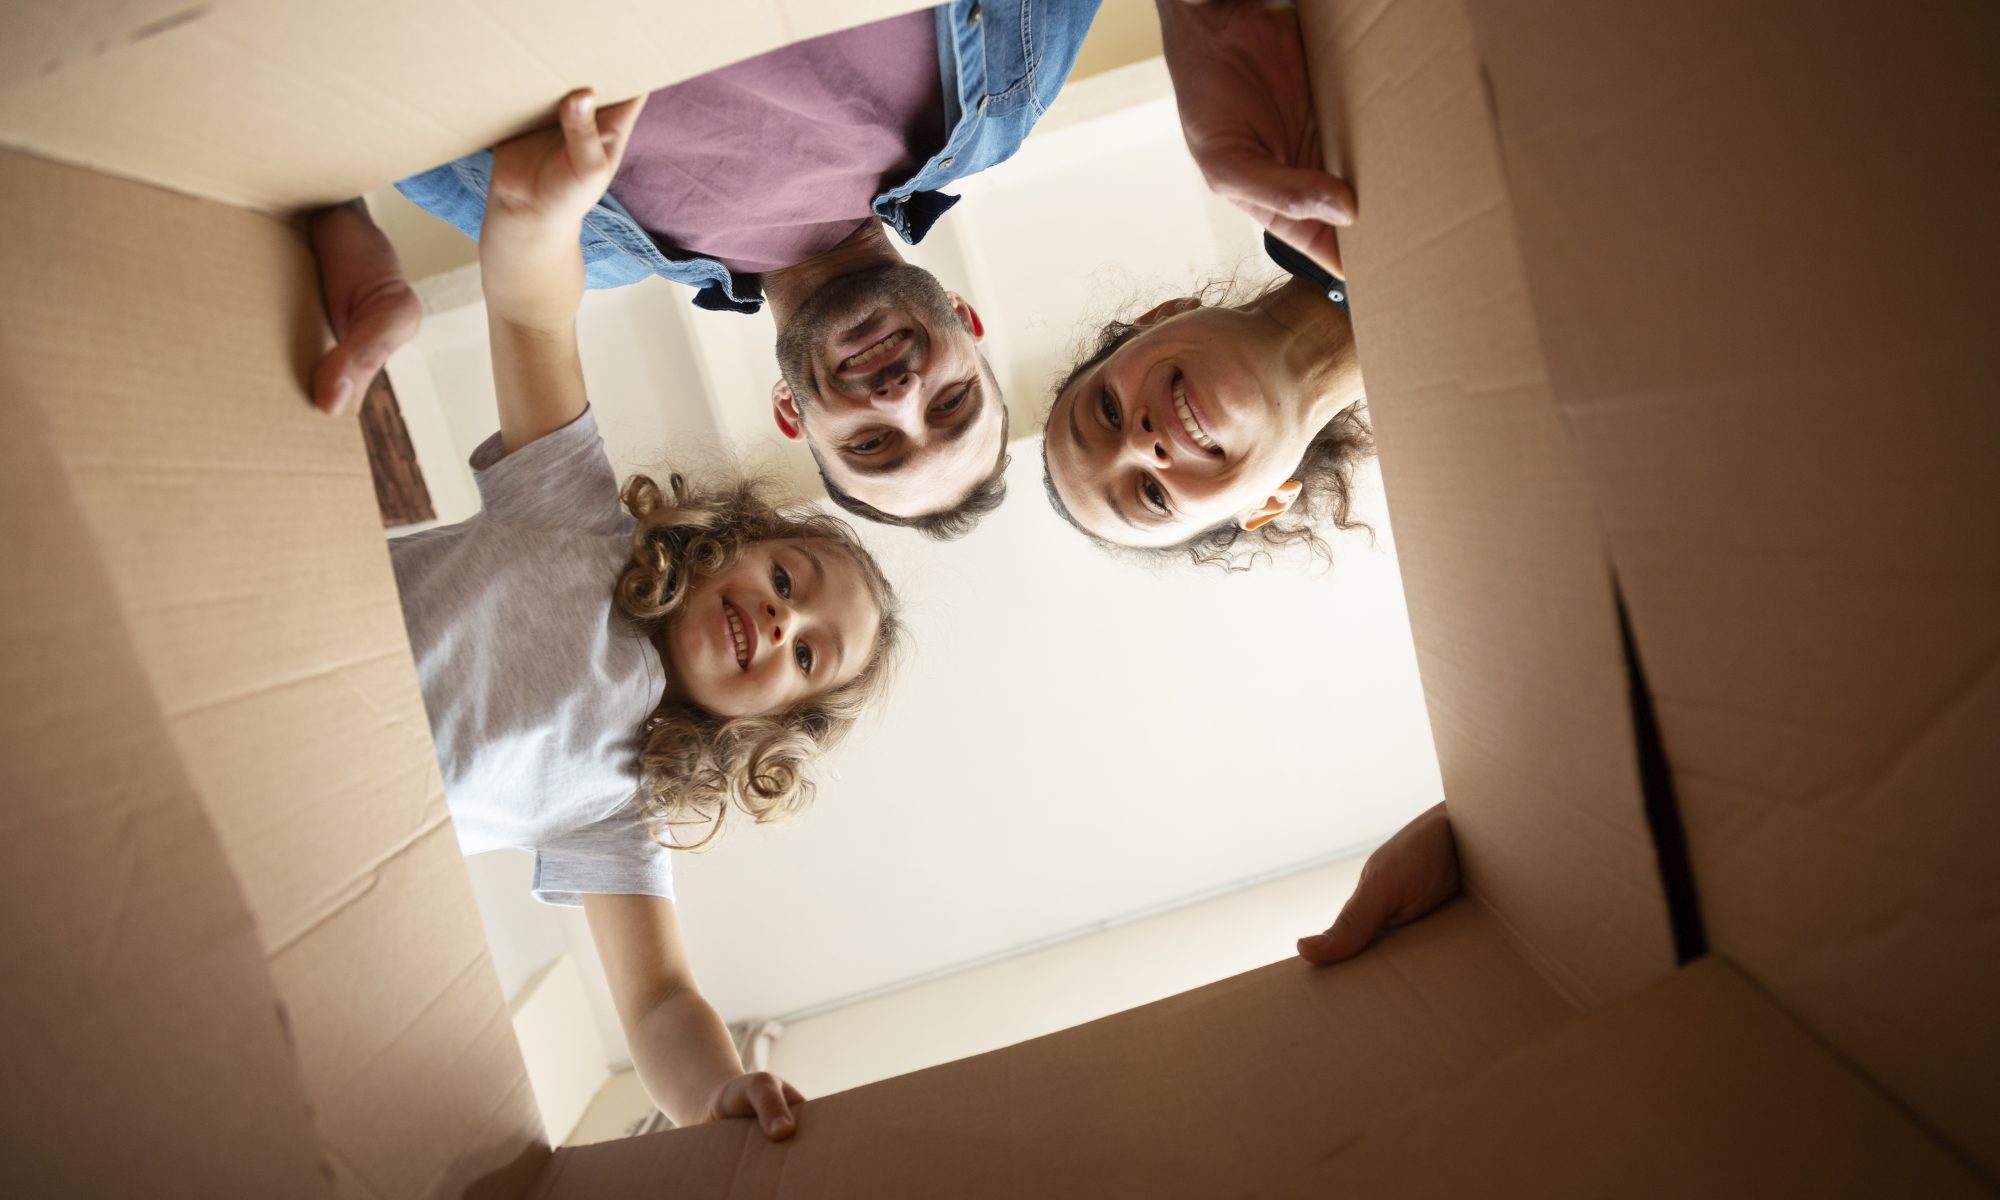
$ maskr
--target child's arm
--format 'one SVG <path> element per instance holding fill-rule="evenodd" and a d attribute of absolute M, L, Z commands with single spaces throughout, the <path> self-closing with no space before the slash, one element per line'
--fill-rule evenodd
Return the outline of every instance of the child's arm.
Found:
<path fill-rule="evenodd" d="M 571 423 L 588 405 L 575 334 L 575 316 L 584 288 L 585 269 L 578 240 L 582 220 L 609 187 L 645 97 L 598 112 L 589 89 L 567 95 L 559 106 L 559 125 L 510 139 L 494 148 L 493 172 L 480 242 L 482 283 L 486 300 L 503 451 L 508 454 Z"/>
<path fill-rule="evenodd" d="M 745 1073 L 725 1025 L 696 988 L 672 902 L 652 896 L 585 894 L 583 907 L 597 948 L 602 958 L 639 1077 L 651 1099 L 680 1127 L 720 1118 L 754 1116 L 768 1138 L 788 1138 L 796 1128 L 795 1106 L 805 1103 L 799 1091 L 768 1073 Z"/>

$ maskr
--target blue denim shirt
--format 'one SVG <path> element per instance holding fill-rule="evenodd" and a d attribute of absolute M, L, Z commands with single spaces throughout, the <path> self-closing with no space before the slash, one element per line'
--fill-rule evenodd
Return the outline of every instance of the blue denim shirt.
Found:
<path fill-rule="evenodd" d="M 941 187 L 1012 157 L 1064 84 L 1100 0 L 955 0 L 934 10 L 941 83 L 946 105 L 947 143 L 910 179 L 875 197 L 873 211 L 908 243 L 916 244 L 959 198 L 940 191 Z M 656 274 L 698 288 L 694 303 L 701 308 L 752 313 L 763 307 L 762 289 L 756 276 L 735 276 L 721 263 L 659 245 L 608 192 L 586 217 L 580 237 L 589 288 L 623 287 Z M 483 218 L 493 156 L 481 151 L 398 182 L 397 189 L 417 205 L 476 239 Z"/>

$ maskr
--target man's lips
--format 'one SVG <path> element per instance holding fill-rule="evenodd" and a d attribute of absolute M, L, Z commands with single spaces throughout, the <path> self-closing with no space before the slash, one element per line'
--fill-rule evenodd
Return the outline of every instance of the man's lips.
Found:
<path fill-rule="evenodd" d="M 909 347 L 914 339 L 914 333 L 906 328 L 895 328 L 882 334 L 842 360 L 836 368 L 836 374 L 844 378 L 848 378 L 875 373 L 891 363 Z"/>

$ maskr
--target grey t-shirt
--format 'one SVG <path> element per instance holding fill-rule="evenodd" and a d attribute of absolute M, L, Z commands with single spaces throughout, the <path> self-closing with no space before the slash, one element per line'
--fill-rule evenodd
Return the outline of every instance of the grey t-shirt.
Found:
<path fill-rule="evenodd" d="M 534 893 L 547 903 L 577 905 L 583 893 L 672 895 L 670 853 L 647 837 L 636 801 L 642 727 L 663 695 L 664 671 L 657 651 L 614 606 L 613 589 L 630 551 L 631 520 L 619 507 L 617 482 L 590 411 L 569 425 L 503 458 L 497 432 L 470 456 L 483 510 L 465 522 L 391 541 L 392 560 L 447 797 L 463 853 L 472 854 L 512 846 L 536 853 Z"/>

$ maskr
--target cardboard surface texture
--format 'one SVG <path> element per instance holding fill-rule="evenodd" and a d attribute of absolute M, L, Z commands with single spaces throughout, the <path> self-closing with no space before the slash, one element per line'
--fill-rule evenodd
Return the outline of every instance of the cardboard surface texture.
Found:
<path fill-rule="evenodd" d="M 169 762 L 182 763 L 205 831 L 159 851 L 163 879 L 222 889 L 255 915 L 258 987 L 275 987 L 296 1049 L 292 1084 L 310 1100 L 321 1152 L 349 1195 L 422 1195 L 458 1174 L 488 1172 L 539 1146 L 541 1134 L 445 811 L 356 428 L 321 418 L 303 403 L 301 383 L 321 344 L 314 272 L 296 230 L 272 219 L 7 154 L 0 161 L 0 220 L 9 229 L 0 306 L 12 393 L 75 497 L 81 536 L 108 582 L 98 591 L 105 637 L 129 637 L 143 679 L 133 695 L 156 707 Z M 142 977 L 185 970 L 178 953 L 199 951 L 203 925 L 167 923 Z M 423 1097 L 423 1118 L 381 1100 L 384 1095 Z M 226 1130 L 237 1106 L 219 1100 L 207 1118 Z M 270 1104 L 251 1090 L 239 1102 L 247 1116 Z M 260 1014 L 276 1038 L 276 1004 Z"/>
<path fill-rule="evenodd" d="M 1 142 L 0 238 L 0 525 L 7 864 L 18 891 L 0 936 L 7 1146 L 23 1194 L 596 1199 L 616 1195 L 767 1197 L 1324 1194 L 1969 1194 L 2000 1179 L 2000 899 L 1993 881 L 2000 590 L 1992 317 L 2000 10 L 1969 0 L 1909 6 L 1452 0 L 1307 0 L 1301 12 L 1324 139 L 1364 206 L 1343 242 L 1426 696 L 1470 897 L 1329 971 L 1291 961 L 1016 1047 L 812 1102 L 792 1143 L 768 1144 L 741 1120 L 553 1153 L 546 1147 L 448 822 L 356 427 L 309 411 L 303 385 L 326 335 L 299 229 L 254 213 L 342 199 L 534 124 L 571 85 L 623 97 L 790 40 L 916 7 L 907 0 L 421 5 L 34 3 L 0 12 Z M 1642 793 L 1617 606 L 1622 595 L 1653 694 L 1713 957 L 1681 967 Z"/>
<path fill-rule="evenodd" d="M 571 87 L 592 86 L 604 100 L 623 99 L 784 44 L 921 7 L 921 0 L 739 0 L 724 5 L 613 0 L 558 6 L 531 0 L 481 0 L 449 6 L 361 0 L 335 4 L 97 0 L 61 5 L 37 1 L 0 14 L 0 144 L 176 190 L 266 211 L 288 211 L 336 203 L 552 120 L 555 101 Z"/>
<path fill-rule="evenodd" d="M 2000 139 L 2000 10 L 1987 3 L 1555 4 L 1471 1 L 1553 390 L 1583 455 L 1654 694 L 1685 817 L 1709 942 L 1997 1177 L 2000 1164 L 2000 896 L 1993 884 L 2000 770 L 2000 544 L 1990 525 L 2000 506 L 2000 369 L 1989 349 L 2000 244 L 1991 213 L 2000 160 L 1979 150 Z"/>
<path fill-rule="evenodd" d="M 152 695 L 138 650 L 124 633 L 107 565 L 100 562 L 40 410 L 22 399 L 33 386 L 32 351 L 11 335 L 14 295 L 0 309 L 0 407 L 8 430 L 0 462 L 0 691 L 8 722 L 0 785 L 7 802 L 0 845 L 13 895 L 0 936 L 0 1052 L 6 1077 L 0 1107 L 11 1189 L 21 1196 L 329 1196 L 310 1119 L 251 918 Z M 11 210 L 18 193 L 12 174 L 0 171 L 0 211 Z M 262 1147 L 257 1155 L 214 1154 L 215 1141 Z"/>
<path fill-rule="evenodd" d="M 1552 1031 L 1573 1009 L 1520 958 L 1483 907 L 1463 901 L 1397 934 L 1347 965 L 1321 970 L 1294 959 L 1021 1045 L 809 1102 L 791 1141 L 770 1143 L 745 1122 L 727 1122 L 557 1152 L 538 1200 L 577 1200 L 614 1194 L 803 1200 L 809 1197 L 1041 1197 L 1087 1195 L 1203 1198 L 1240 1192 L 1247 1163 L 1304 1164 L 1324 1146 L 1353 1137 L 1376 1115 L 1470 1074 L 1506 1050 Z"/>
<path fill-rule="evenodd" d="M 1417 1198 L 1492 1195 L 1593 1198 L 1606 1196 L 1709 1197 L 1967 1197 L 1991 1195 L 1972 1172 L 1833 1056 L 1727 963 L 1712 956 L 1623 1002 L 1583 1017 L 1552 1037 L 1507 1056 L 1483 1072 L 1375 1125 L 1318 1163 L 1250 1191 L 1267 1197 L 1392 1196 Z"/>

